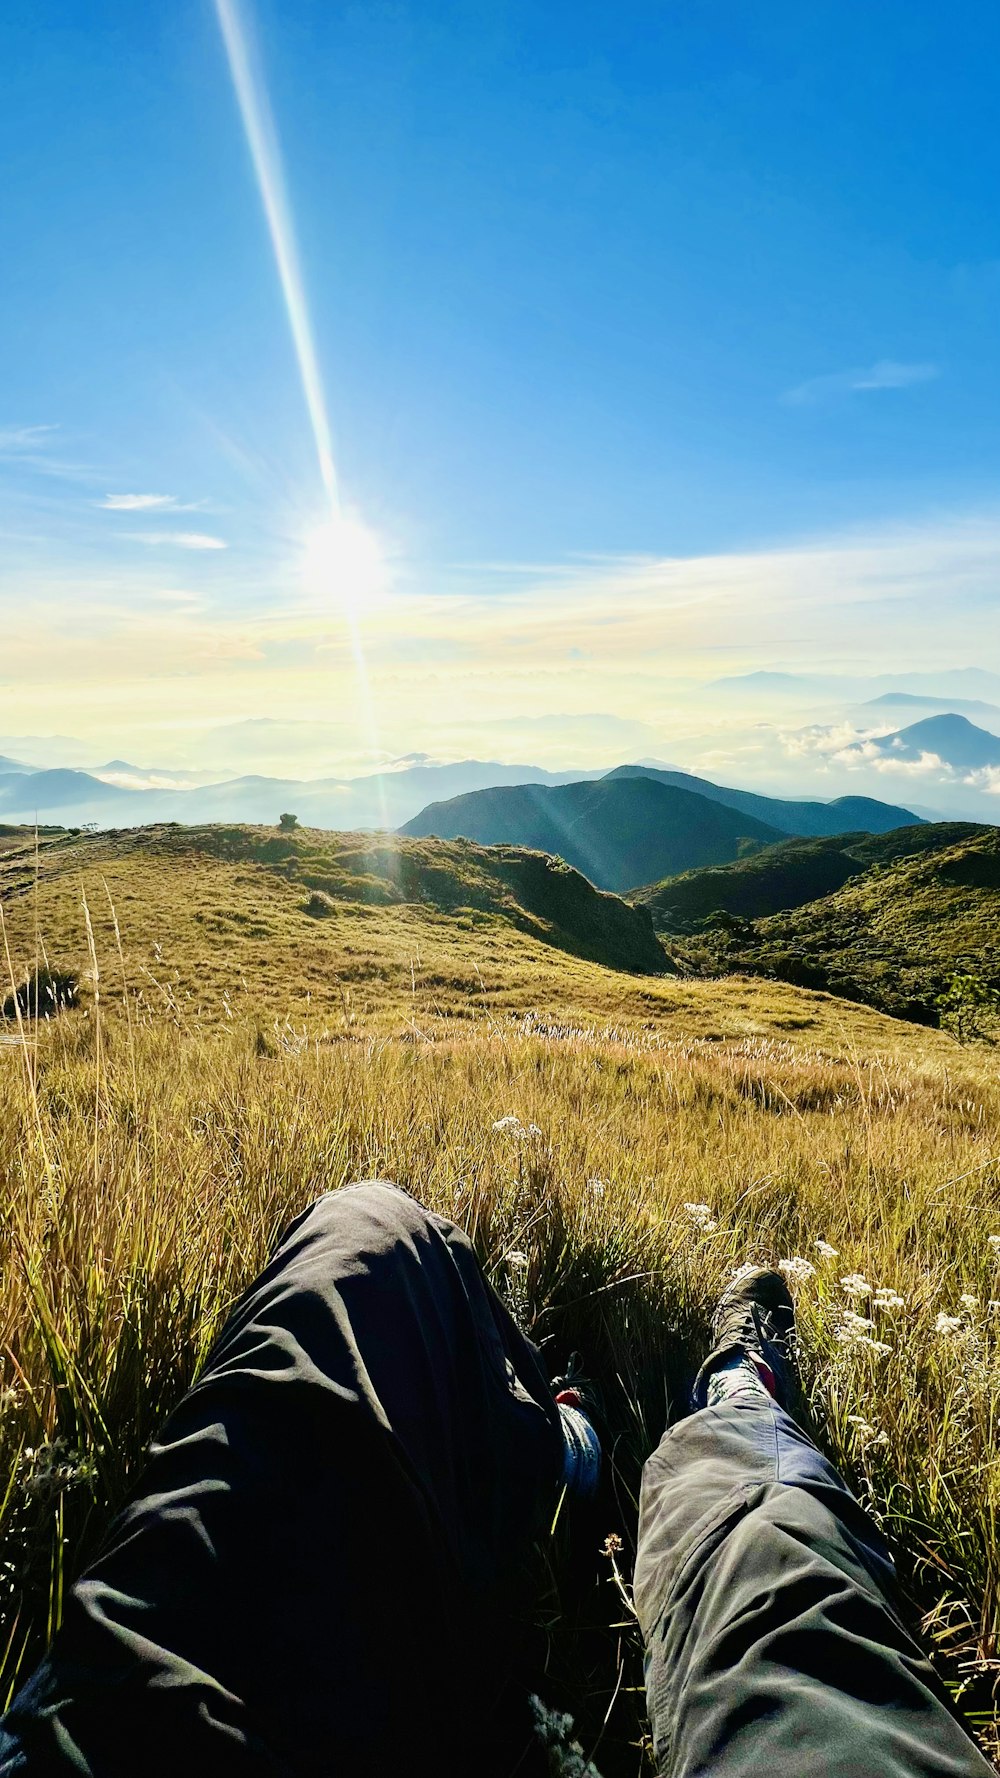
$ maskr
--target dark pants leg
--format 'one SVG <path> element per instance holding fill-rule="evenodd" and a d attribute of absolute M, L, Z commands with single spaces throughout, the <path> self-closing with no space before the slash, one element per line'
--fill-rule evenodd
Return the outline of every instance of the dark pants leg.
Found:
<path fill-rule="evenodd" d="M 659 1773 L 679 1778 L 708 1773 L 713 1778 L 888 1778 L 983 1778 L 992 1770 L 960 1726 L 898 1611 L 893 1567 L 882 1538 L 838 1475 L 794 1422 L 774 1404 L 748 1396 L 697 1412 L 668 1431 L 644 1468 L 634 1596 L 647 1646 L 647 1689 Z"/>
<path fill-rule="evenodd" d="M 494 1772 L 502 1752 L 500 1622 L 507 1583 L 527 1550 L 537 1513 L 554 1499 L 561 1462 L 560 1422 L 537 1357 L 483 1279 L 466 1236 L 394 1188 L 373 1182 L 324 1197 L 293 1225 L 273 1260 L 233 1312 L 200 1379 L 159 1435 L 135 1494 L 113 1525 L 100 1557 L 74 1588 L 53 1650 L 0 1726 L 0 1773 L 92 1773 L 94 1778 L 247 1778 L 265 1774 L 333 1775 Z"/>

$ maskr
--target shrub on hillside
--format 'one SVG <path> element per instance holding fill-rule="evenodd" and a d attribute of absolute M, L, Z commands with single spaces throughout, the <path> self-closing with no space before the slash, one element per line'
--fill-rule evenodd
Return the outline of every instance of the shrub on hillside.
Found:
<path fill-rule="evenodd" d="M 314 918 L 325 918 L 335 913 L 337 906 L 335 899 L 328 894 L 321 890 L 314 890 L 303 905 L 303 912 Z"/>
<path fill-rule="evenodd" d="M 7 996 L 3 1003 L 2 1012 L 4 1019 L 15 1019 L 19 1016 L 49 1018 L 65 1008 L 77 1004 L 79 985 L 77 976 L 71 972 L 42 968 L 31 972 L 21 984 Z"/>

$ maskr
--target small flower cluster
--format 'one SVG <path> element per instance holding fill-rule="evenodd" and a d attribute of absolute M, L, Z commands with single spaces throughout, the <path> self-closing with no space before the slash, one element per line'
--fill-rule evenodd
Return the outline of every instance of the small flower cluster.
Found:
<path fill-rule="evenodd" d="M 861 1415 L 849 1415 L 846 1422 L 852 1427 L 856 1439 L 864 1451 L 888 1446 L 889 1438 L 885 1429 L 878 1430 Z"/>
<path fill-rule="evenodd" d="M 814 1276 L 817 1268 L 808 1260 L 801 1256 L 794 1256 L 778 1261 L 778 1270 L 791 1280 L 797 1282 L 803 1282 Z"/>
<path fill-rule="evenodd" d="M 816 1251 L 820 1258 L 824 1260 L 833 1260 L 839 1256 L 839 1250 L 823 1239 L 816 1239 L 813 1244 Z"/>
<path fill-rule="evenodd" d="M 62 1438 L 35 1448 L 27 1447 L 21 1456 L 21 1481 L 24 1492 L 29 1499 L 45 1502 L 51 1501 L 71 1487 L 92 1482 L 96 1479 L 97 1469 L 93 1459 L 85 1457 Z"/>
<path fill-rule="evenodd" d="M 856 1298 L 866 1298 L 871 1296 L 873 1287 L 862 1274 L 855 1272 L 840 1278 L 841 1285 L 847 1295 Z"/>
<path fill-rule="evenodd" d="M 536 1124 L 532 1123 L 525 1125 L 516 1115 L 510 1114 L 492 1123 L 493 1132 L 507 1135 L 518 1141 L 523 1142 L 541 1139 L 542 1131 Z"/>
<path fill-rule="evenodd" d="M 732 1270 L 730 1274 L 730 1283 L 734 1284 L 739 1282 L 744 1278 L 756 1272 L 759 1268 L 751 1262 L 745 1262 Z"/>
<path fill-rule="evenodd" d="M 718 1224 L 709 1205 L 702 1203 L 685 1202 L 683 1208 L 692 1224 L 699 1232 L 707 1234 L 717 1230 Z"/>
<path fill-rule="evenodd" d="M 873 1301 L 875 1306 L 879 1309 L 888 1311 L 900 1309 L 906 1307 L 906 1298 L 890 1287 L 880 1287 L 874 1290 Z"/>
<path fill-rule="evenodd" d="M 892 1347 L 874 1337 L 874 1320 L 849 1309 L 843 1311 L 841 1320 L 834 1329 L 834 1337 L 841 1346 L 853 1349 L 864 1349 L 878 1356 L 886 1356 L 892 1351 Z"/>

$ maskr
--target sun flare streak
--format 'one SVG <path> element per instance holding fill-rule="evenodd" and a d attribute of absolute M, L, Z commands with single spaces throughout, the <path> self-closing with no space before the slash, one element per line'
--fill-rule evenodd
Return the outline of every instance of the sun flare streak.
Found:
<path fill-rule="evenodd" d="M 264 82 L 255 64 L 250 37 L 241 15 L 239 0 L 214 0 L 233 83 L 271 239 L 317 453 L 324 489 L 333 510 L 339 509 L 339 495 L 330 428 L 287 195 L 277 133 Z"/>
<path fill-rule="evenodd" d="M 308 588 L 340 607 L 348 632 L 368 745 L 374 756 L 379 752 L 378 731 L 359 625 L 359 608 L 384 584 L 384 561 L 376 538 L 359 521 L 343 511 L 333 451 L 331 432 L 286 188 L 278 136 L 265 85 L 238 0 L 215 0 L 216 14 L 270 236 L 313 436 L 328 516 L 305 540 L 303 571 Z"/>

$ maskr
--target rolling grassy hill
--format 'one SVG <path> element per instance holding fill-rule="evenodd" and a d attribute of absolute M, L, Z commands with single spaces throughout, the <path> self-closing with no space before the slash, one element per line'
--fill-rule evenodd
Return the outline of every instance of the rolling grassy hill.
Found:
<path fill-rule="evenodd" d="M 936 1001 L 955 973 L 968 973 L 990 986 L 1000 987 L 1000 955 L 996 946 L 1000 920 L 1000 829 L 942 823 L 939 841 L 936 825 L 888 836 L 889 846 L 852 844 L 845 853 L 791 856 L 801 890 L 813 876 L 846 872 L 845 881 L 815 899 L 755 919 L 736 908 L 725 922 L 718 912 L 687 958 L 708 968 L 760 973 L 858 1000 L 905 1018 L 936 1022 Z M 688 910 L 711 899 L 751 905 L 756 895 L 764 906 L 777 878 L 785 882 L 789 867 L 783 849 L 768 860 L 763 883 L 725 884 L 720 892 L 703 881 L 657 888 L 659 922 L 675 918 L 686 897 Z M 908 834 L 920 838 L 910 852 Z"/>
<path fill-rule="evenodd" d="M 555 1372 L 576 1352 L 600 1388 L 608 1438 L 608 1484 L 585 1572 L 568 1579 L 562 1522 L 543 1539 L 533 1683 L 548 1703 L 571 1711 L 605 1778 L 651 1774 L 642 1720 L 642 1655 L 599 1543 L 617 1533 L 627 1582 L 640 1465 L 668 1418 L 682 1414 L 715 1293 L 739 1263 L 794 1259 L 805 1380 L 818 1438 L 875 1507 L 923 1618 L 928 1647 L 991 1752 L 998 1749 L 993 1692 L 1000 1562 L 993 1526 L 1000 1496 L 997 1254 L 989 1236 L 1000 1235 L 1000 1095 L 992 1052 L 763 975 L 714 979 L 635 973 L 629 948 L 649 923 L 540 859 L 464 844 L 224 827 L 54 837 L 38 851 L 23 842 L 0 857 L 0 910 L 15 977 L 38 956 L 80 975 L 79 999 L 49 1021 L 0 1019 L 0 1466 L 0 1611 L 13 1630 L 0 1645 L 0 1702 L 43 1648 L 65 1592 L 133 1478 L 149 1438 L 196 1372 L 226 1313 L 289 1219 L 321 1192 L 373 1173 L 391 1177 L 468 1230 L 490 1278 Z M 882 879 L 946 860 L 956 894 L 982 885 L 998 858 L 963 846 L 882 863 Z M 580 954 L 596 929 L 620 968 Z M 868 1289 L 859 1321 L 856 1273 Z"/>
<path fill-rule="evenodd" d="M 686 790 L 760 820 L 782 833 L 800 836 L 834 835 L 855 831 L 878 833 L 918 821 L 919 817 L 906 809 L 863 796 L 843 796 L 829 802 L 789 800 L 722 786 L 688 773 L 638 765 L 625 765 L 607 775 L 612 780 L 642 776 L 675 788 Z"/>
<path fill-rule="evenodd" d="M 462 835 L 486 845 L 502 843 L 530 846 L 562 857 L 599 886 L 620 891 L 698 865 L 726 862 L 748 851 L 755 851 L 779 838 L 779 830 L 749 814 L 739 813 L 688 790 L 664 784 L 640 769 L 637 773 L 556 787 L 520 786 L 476 792 L 429 806 L 401 829 L 404 834 L 452 838 Z"/>
<path fill-rule="evenodd" d="M 757 1041 L 802 1032 L 841 1053 L 845 1016 L 838 1002 L 764 980 L 697 980 L 675 974 L 643 911 L 631 909 L 536 854 L 450 843 L 304 831 L 288 836 L 266 829 L 228 826 L 186 829 L 166 827 L 61 837 L 40 850 L 37 881 L 33 840 L 0 855 L 0 898 L 16 982 L 31 968 L 39 935 L 51 968 L 79 977 L 81 1007 L 89 1007 L 92 968 L 83 903 L 85 897 L 102 962 L 103 994 L 120 1004 L 123 978 L 138 1016 L 204 1032 L 246 1023 L 266 1031 L 287 1020 L 316 1039 L 354 1034 L 446 1031 L 486 1016 L 578 1029 L 634 1023 L 684 1039 Z M 909 1038 L 878 1014 L 858 1008 L 850 1014 L 857 1041 L 905 1046 Z M 555 907 L 563 908 L 564 928 L 552 920 Z M 593 922 L 600 920 L 600 961 Z"/>

